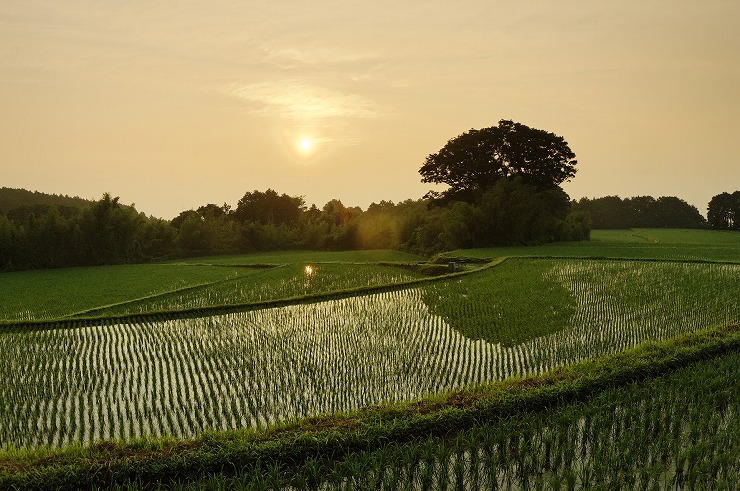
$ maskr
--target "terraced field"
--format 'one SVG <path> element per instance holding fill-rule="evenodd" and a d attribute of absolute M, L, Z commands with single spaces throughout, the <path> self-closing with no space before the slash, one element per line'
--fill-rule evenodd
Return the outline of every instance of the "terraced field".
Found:
<path fill-rule="evenodd" d="M 131 319 L 69 322 L 57 327 L 8 327 L 0 338 L 0 400 L 0 439 L 7 447 L 59 446 L 75 442 L 86 443 L 103 439 L 169 435 L 189 438 L 203 431 L 263 426 L 287 419 L 355 409 L 370 404 L 411 399 L 508 377 L 541 373 L 563 365 L 624 350 L 646 340 L 662 339 L 740 318 L 740 265 L 612 261 L 515 259 L 465 275 L 403 287 L 381 293 L 203 317 Z M 159 298 L 149 302 L 160 311 Z"/>
<path fill-rule="evenodd" d="M 0 289 L 29 285 L 1 312 L 7 320 L 0 333 L 0 475 L 26 457 L 107 440 L 131 441 L 137 438 L 208 438 L 209 432 L 255 429 L 259 433 L 282 423 L 323 415 L 345 415 L 365 408 L 414 401 L 518 377 L 534 377 L 600 357 L 613 356 L 647 341 L 665 340 L 740 321 L 740 234 L 715 236 L 708 232 L 604 232 L 601 243 L 519 248 L 515 257 L 469 266 L 464 272 L 436 277 L 424 275 L 416 257 L 385 252 L 332 255 L 288 253 L 255 257 L 206 258 L 169 264 L 134 267 L 140 275 L 158 272 L 151 283 L 134 281 L 137 275 L 126 269 L 45 272 L 45 282 L 16 275 Z M 654 466 L 632 484 L 660 490 L 671 484 L 682 490 L 705 481 L 687 471 L 696 467 L 695 445 L 730 445 L 728 452 L 714 451 L 717 482 L 734 483 L 732 457 L 740 455 L 732 421 L 738 402 L 726 392 L 740 392 L 734 347 L 725 358 L 700 370 L 717 389 L 695 407 L 725 400 L 720 419 L 675 402 L 679 388 L 656 400 L 638 387 L 618 387 L 593 402 L 598 409 L 557 405 L 545 414 L 528 414 L 499 423 L 482 422 L 442 440 L 417 438 L 315 464 L 325 489 L 344 489 L 371 481 L 388 489 L 442 489 L 474 486 L 560 489 L 574 479 L 585 487 L 602 481 L 591 476 L 606 472 L 603 462 L 619 463 L 603 439 L 620 440 L 626 426 L 646 427 L 635 435 L 674 435 L 661 449 L 630 457 L 620 479 L 636 473 L 641 461 Z M 247 488 L 273 471 L 249 469 L 257 474 L 215 475 L 216 486 Z M 280 486 L 297 486 L 312 472 L 310 460 L 291 470 L 277 469 Z M 499 257 L 500 249 L 454 252 L 455 257 Z M 95 291 L 84 279 L 98 281 L 98 291 L 80 300 L 65 285 L 81 285 L 78 294 Z M 709 423 L 722 428 L 719 439 L 701 443 Z M 558 462 L 526 457 L 550 448 Z M 637 401 L 634 415 L 617 402 L 632 397 Z M 635 253 L 635 259 L 609 259 L 616 251 Z M 118 288 L 105 278 L 126 278 L 130 286 Z M 551 252 L 570 249 L 571 253 L 542 257 Z M 393 466 L 397 451 L 405 464 Z M 697 374 L 687 367 L 689 379 Z"/>

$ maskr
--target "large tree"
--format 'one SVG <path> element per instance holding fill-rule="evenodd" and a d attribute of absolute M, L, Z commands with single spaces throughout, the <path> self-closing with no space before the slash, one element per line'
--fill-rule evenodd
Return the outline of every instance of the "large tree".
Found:
<path fill-rule="evenodd" d="M 478 130 L 472 129 L 452 139 L 438 152 L 428 156 L 420 170 L 423 182 L 449 185 L 449 189 L 441 193 L 431 191 L 428 196 L 442 202 L 459 200 L 472 202 L 479 199 L 483 192 L 489 189 L 501 179 L 520 177 L 524 184 L 533 186 L 540 190 L 549 190 L 574 177 L 576 161 L 575 156 L 564 139 L 550 132 L 533 128 L 508 120 L 500 120 L 498 125 Z"/>

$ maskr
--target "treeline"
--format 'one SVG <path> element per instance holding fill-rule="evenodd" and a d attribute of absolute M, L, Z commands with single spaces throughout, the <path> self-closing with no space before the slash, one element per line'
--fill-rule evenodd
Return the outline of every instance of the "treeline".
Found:
<path fill-rule="evenodd" d="M 71 197 L 64 195 L 49 194 L 17 188 L 0 187 L 0 213 L 7 213 L 13 210 L 30 207 L 38 205 L 56 205 L 73 208 L 82 208 L 90 205 L 91 201 L 76 197 Z"/>
<path fill-rule="evenodd" d="M 141 262 L 165 256 L 172 251 L 171 246 L 175 237 L 172 227 L 168 221 L 147 216 L 137 212 L 133 206 L 123 206 L 117 199 L 105 194 L 101 200 L 95 201 L 83 208 L 60 205 L 38 205 L 21 207 L 0 215 L 0 270 L 13 270 Z"/>
<path fill-rule="evenodd" d="M 82 208 L 57 204 L 24 206 L 0 214 L 0 271 L 91 265 L 132 263 L 208 254 L 232 254 L 274 250 L 305 249 L 315 250 L 398 249 L 426 255 L 452 249 L 506 245 L 522 245 L 588 239 L 591 228 L 673 227 L 692 228 L 708 226 L 696 208 L 675 197 L 601 198 L 572 201 L 560 187 L 543 190 L 516 178 L 501 179 L 471 202 L 457 201 L 441 205 L 428 198 L 400 202 L 380 201 L 365 209 L 345 206 L 340 200 L 331 200 L 322 207 L 307 206 L 303 198 L 278 193 L 273 190 L 247 192 L 235 206 L 208 204 L 181 213 L 171 221 L 145 215 L 108 194 Z M 709 206 L 710 224 L 716 228 L 735 229 L 740 225 L 740 192 L 715 196 Z"/>
<path fill-rule="evenodd" d="M 594 229 L 664 228 L 703 228 L 707 226 L 707 222 L 696 207 L 676 197 L 660 197 L 656 199 L 651 196 L 641 196 L 623 199 L 617 196 L 608 196 L 594 199 L 583 198 L 573 204 L 573 210 L 589 214 Z"/>
<path fill-rule="evenodd" d="M 569 198 L 560 188 L 542 191 L 514 179 L 500 181 L 474 203 L 456 202 L 447 206 L 432 206 L 429 199 L 409 200 L 398 203 L 387 201 L 372 204 L 364 211 L 358 207 L 348 207 L 338 200 L 331 200 L 320 209 L 314 205 L 307 207 L 303 198 L 279 194 L 273 190 L 247 192 L 236 206 L 209 204 L 183 212 L 170 221 L 145 215 L 108 194 L 84 208 L 55 205 L 24 206 L 0 215 L 0 270 L 15 270 L 90 265 L 132 263 L 196 255 L 245 253 L 259 251 L 298 249 L 326 250 L 373 249 L 400 249 L 427 255 L 446 250 L 480 246 L 530 244 L 564 240 L 586 240 L 590 231 L 587 217 L 582 214 L 571 214 Z"/>

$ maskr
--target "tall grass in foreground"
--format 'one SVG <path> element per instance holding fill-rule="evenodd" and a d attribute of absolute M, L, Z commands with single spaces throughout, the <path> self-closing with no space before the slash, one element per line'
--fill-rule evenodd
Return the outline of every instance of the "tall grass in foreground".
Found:
<path fill-rule="evenodd" d="M 193 436 L 203 431 L 262 426 L 291 418 L 350 410 L 363 406 L 410 399 L 516 375 L 539 373 L 587 358 L 618 352 L 648 339 L 662 339 L 738 318 L 739 265 L 637 264 L 633 270 L 616 262 L 554 261 L 549 275 L 574 293 L 575 309 L 569 325 L 512 346 L 464 337 L 442 317 L 431 313 L 422 287 L 338 300 L 192 319 L 150 320 L 140 323 L 87 325 L 70 321 L 67 328 L 6 328 L 0 335 L 0 443 L 3 448 L 58 447 L 73 443 L 153 435 Z M 478 297 L 482 309 L 489 309 L 491 299 Z M 629 291 L 628 296 L 616 296 L 616 292 Z"/>

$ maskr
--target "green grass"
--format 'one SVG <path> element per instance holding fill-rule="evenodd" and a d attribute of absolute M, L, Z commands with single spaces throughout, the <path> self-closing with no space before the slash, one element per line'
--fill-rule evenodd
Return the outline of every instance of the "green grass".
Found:
<path fill-rule="evenodd" d="M 0 319 L 19 321 L 58 318 L 95 308 L 152 296 L 255 274 L 259 270 L 244 268 L 228 268 L 217 266 L 184 266 L 153 264 L 108 266 L 0 273 Z"/>
<path fill-rule="evenodd" d="M 491 343 L 500 343 L 506 347 L 520 344 L 540 336 L 550 335 L 569 326 L 576 307 L 574 295 L 552 274 L 553 261 L 513 260 L 470 276 L 437 282 L 424 287 L 424 300 L 433 314 L 441 316 L 453 327 L 467 338 L 476 340 L 481 339 Z"/>
<path fill-rule="evenodd" d="M 625 243 L 632 244 L 634 243 L 643 244 L 647 242 L 654 242 L 650 238 L 636 230 L 592 230 L 590 238 L 591 242 L 608 243 Z"/>
<path fill-rule="evenodd" d="M 740 232 L 700 230 L 637 229 L 628 231 L 600 230 L 592 231 L 591 241 L 547 244 L 539 246 L 482 248 L 459 250 L 448 253 L 447 256 L 480 259 L 490 259 L 507 256 L 584 257 L 704 261 L 740 262 Z"/>
<path fill-rule="evenodd" d="M 675 245 L 698 244 L 707 247 L 718 247 L 727 246 L 736 248 L 740 248 L 740 232 L 686 229 L 636 229 L 632 232 L 644 236 L 651 242 L 662 244 L 670 244 Z"/>

